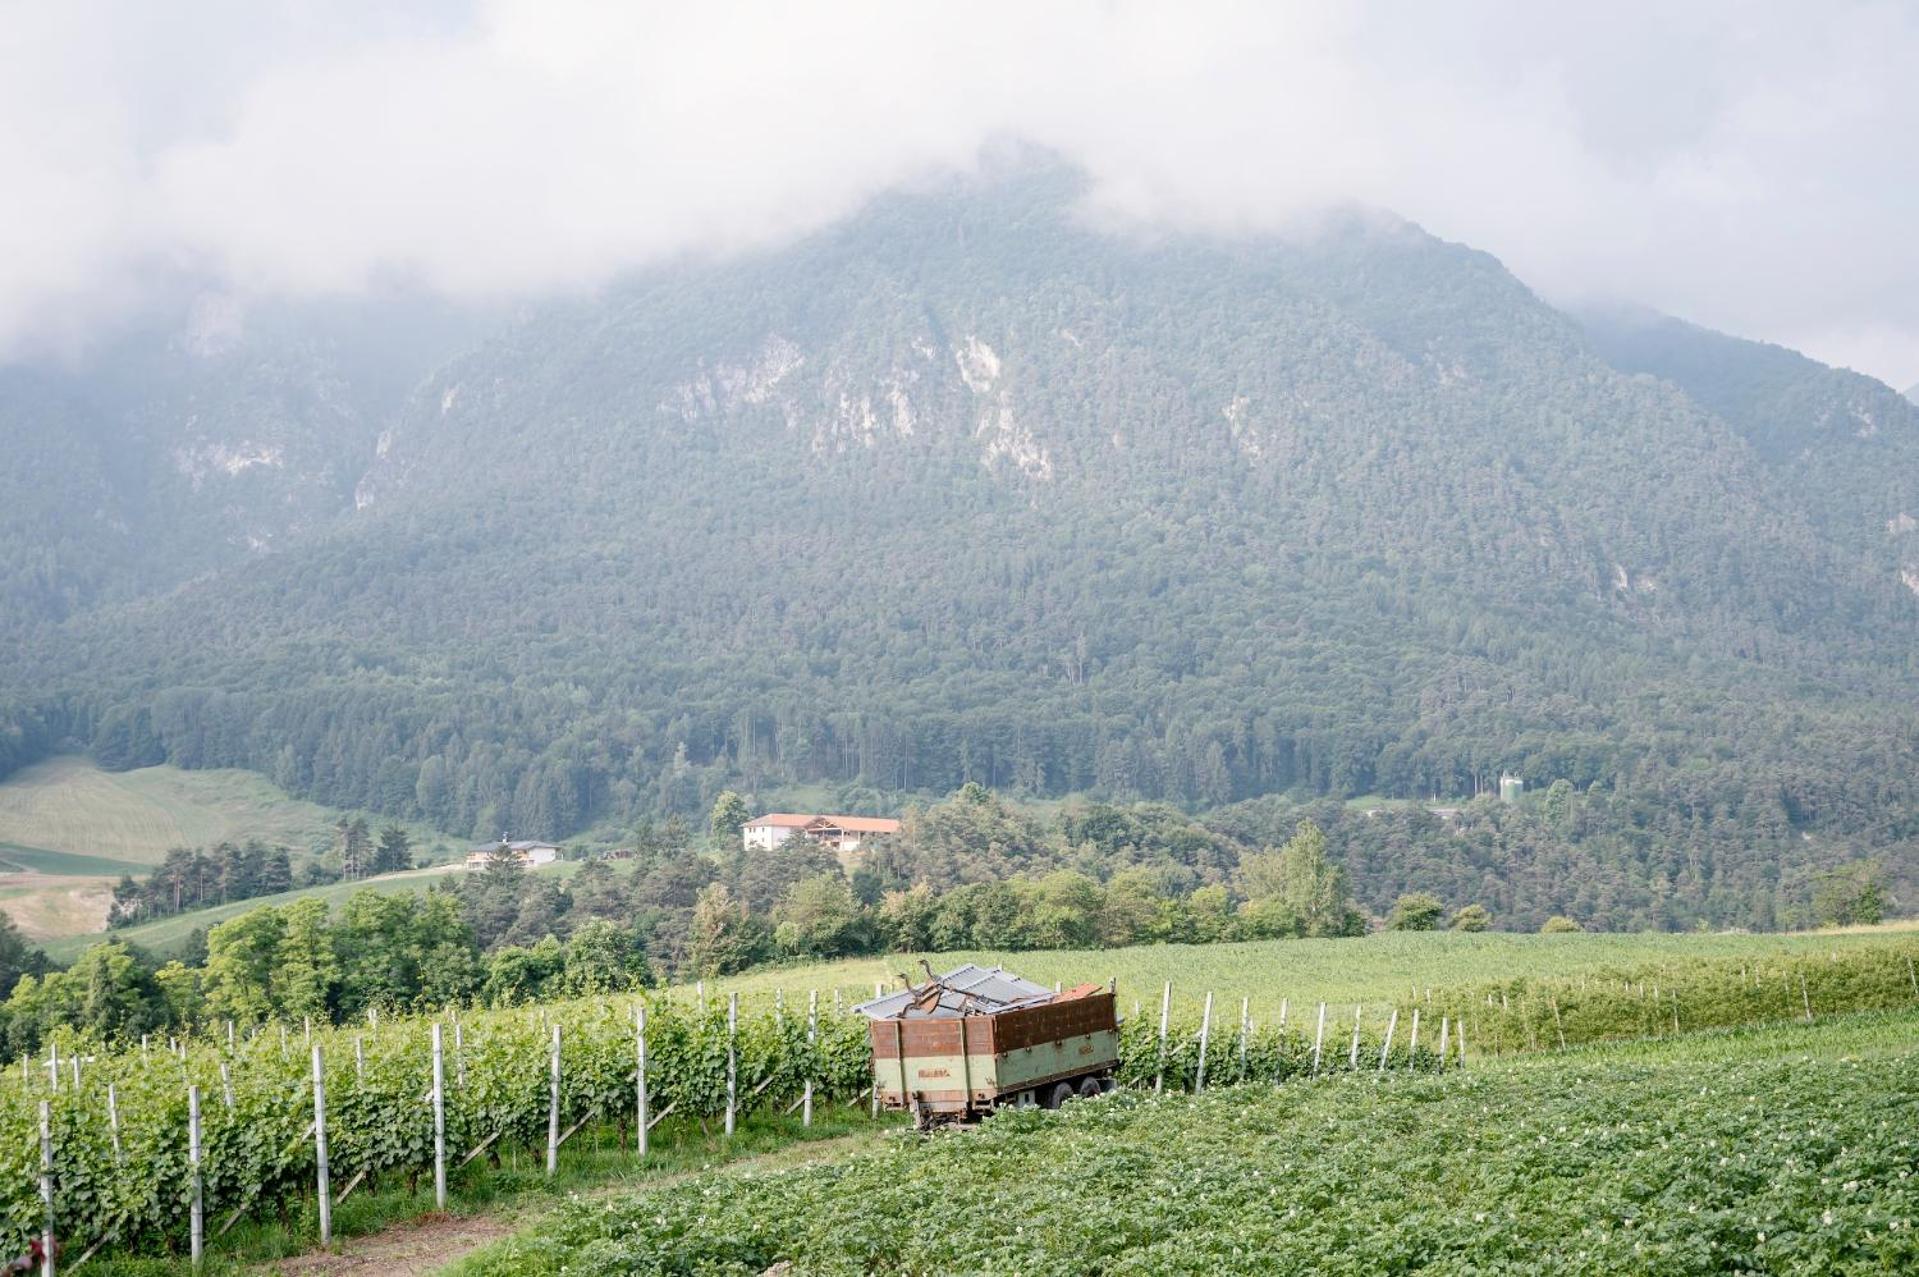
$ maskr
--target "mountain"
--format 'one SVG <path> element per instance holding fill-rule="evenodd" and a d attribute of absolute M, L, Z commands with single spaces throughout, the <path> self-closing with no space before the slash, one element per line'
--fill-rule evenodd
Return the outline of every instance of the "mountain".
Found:
<path fill-rule="evenodd" d="M 1605 850 L 1577 862 L 1646 893 L 1690 885 L 1689 919 L 1748 920 L 1745 901 L 1837 858 L 1869 851 L 1910 873 L 1916 721 L 1903 685 L 1919 603 L 1915 421 L 1885 388 L 1790 355 L 1659 321 L 1637 336 L 1582 323 L 1544 304 L 1491 258 L 1385 216 L 1350 214 L 1301 239 L 1110 235 L 1076 216 L 1077 177 L 1043 168 L 877 200 L 854 219 L 774 252 L 663 267 L 595 296 L 533 307 L 446 358 L 425 350 L 404 396 L 364 394 L 350 360 L 289 366 L 274 355 L 204 369 L 222 453 L 182 453 L 189 412 L 132 456 L 132 488 L 109 464 L 148 418 L 42 392 L 5 395 L 15 422 L 87 421 L 78 445 L 9 431 L 49 490 L 41 516 L 7 525 L 14 544 L 60 535 L 79 567 L 0 666 L 18 741 L 80 743 L 107 765 L 249 766 L 318 801 L 416 816 L 446 828 L 556 836 L 651 811 L 698 812 L 720 787 L 824 786 L 846 807 L 870 811 L 972 779 L 1034 795 L 1092 792 L 1212 807 L 1267 795 L 1470 795 L 1507 771 L 1608 796 Z M 114 503 L 127 490 L 171 493 L 142 526 L 193 544 L 201 557 L 116 575 L 133 525 Z M 1543 879 L 1574 830 L 1524 852 Z M 271 479 L 259 501 L 191 498 Z"/>
<path fill-rule="evenodd" d="M 1915 404 L 1919 404 L 1919 383 L 1916 383 L 1905 391 L 1905 397 Z"/>

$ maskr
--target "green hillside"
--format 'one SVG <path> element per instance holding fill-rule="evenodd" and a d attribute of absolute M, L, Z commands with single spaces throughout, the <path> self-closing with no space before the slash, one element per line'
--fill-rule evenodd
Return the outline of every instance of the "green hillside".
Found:
<path fill-rule="evenodd" d="M 853 1002 L 870 997 L 877 981 L 897 989 L 901 973 L 921 982 L 923 957 L 941 973 L 964 962 L 1004 966 L 1024 977 L 1048 984 L 1119 981 L 1122 1010 L 1137 1002 L 1156 1009 L 1165 982 L 1174 984 L 1174 1005 L 1190 1015 L 1210 992 L 1236 1024 L 1240 998 L 1248 998 L 1260 1023 L 1274 1022 L 1285 999 L 1292 1014 L 1321 1000 L 1341 1006 L 1406 998 L 1411 991 L 1495 983 L 1519 972 L 1540 980 L 1725 958 L 1762 962 L 1773 957 L 1871 949 L 1912 939 L 1915 923 L 1881 927 L 1785 934 L 1633 934 L 1381 933 L 1357 939 L 1264 941 L 1208 945 L 1147 945 L 1102 951 L 961 952 L 879 957 L 764 970 L 708 983 L 709 993 L 739 992 L 748 1004 L 761 1004 L 779 994 L 797 1006 L 812 989 Z"/>
<path fill-rule="evenodd" d="M 323 852 L 333 844 L 339 813 L 291 796 L 259 775 L 233 769 L 193 771 L 163 765 L 112 774 L 81 758 L 57 758 L 23 770 L 0 782 L 0 842 L 37 850 L 17 856 L 0 849 L 0 857 L 45 873 L 119 874 L 156 863 L 170 849 L 255 839 L 303 853 Z M 449 848 L 447 841 L 416 828 L 415 833 Z"/>
<path fill-rule="evenodd" d="M 420 374 L 334 518 L 163 594 L 66 613 L 0 656 L 0 764 L 73 739 L 109 767 L 248 768 L 317 803 L 400 815 L 464 835 L 560 836 L 675 813 L 697 821 L 722 786 L 758 795 L 800 785 L 850 810 L 883 810 L 975 780 L 1021 795 L 1156 798 L 1199 810 L 1266 800 L 1481 793 L 1510 771 L 1536 790 L 1562 781 L 1585 805 L 1507 839 L 1434 856 L 1434 829 L 1377 839 L 1353 874 L 1362 897 L 1389 900 L 1439 862 L 1533 911 L 1569 882 L 1601 911 L 1682 926 L 1772 926 L 1823 869 L 1875 858 L 1894 898 L 1919 898 L 1919 738 L 1906 685 L 1919 570 L 1919 415 L 1882 387 L 1786 353 L 1660 327 L 1627 354 L 1546 305 L 1491 258 L 1384 216 L 1351 216 L 1302 239 L 1106 236 L 1074 216 L 1077 176 L 1040 164 L 973 183 L 877 199 L 858 216 L 780 251 L 651 271 L 597 296 L 535 308 Z"/>
<path fill-rule="evenodd" d="M 42 947 L 55 962 L 69 963 L 90 945 L 105 939 L 121 940 L 147 949 L 164 959 L 178 954 L 193 931 L 202 931 L 255 908 L 282 905 L 304 898 L 318 898 L 334 908 L 358 891 L 370 890 L 384 894 L 421 894 L 449 875 L 465 874 L 464 865 L 435 867 L 291 891 L 189 912 L 143 924 L 116 929 L 106 934 L 71 935 L 49 941 Z M 562 863 L 532 871 L 542 875 L 564 876 L 578 866 Z"/>

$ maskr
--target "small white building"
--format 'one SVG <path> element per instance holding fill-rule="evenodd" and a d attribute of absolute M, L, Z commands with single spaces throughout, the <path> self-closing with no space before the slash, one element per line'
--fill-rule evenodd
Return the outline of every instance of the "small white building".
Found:
<path fill-rule="evenodd" d="M 535 840 L 503 841 L 470 848 L 466 858 L 466 867 L 470 870 L 484 870 L 490 867 L 494 858 L 504 850 L 522 867 L 533 868 L 556 862 L 561 858 L 561 849 L 555 845 Z"/>
<path fill-rule="evenodd" d="M 898 819 L 798 813 L 770 813 L 745 824 L 741 829 L 745 848 L 769 850 L 778 847 L 797 834 L 841 852 L 857 850 L 865 840 L 896 834 L 902 825 Z"/>

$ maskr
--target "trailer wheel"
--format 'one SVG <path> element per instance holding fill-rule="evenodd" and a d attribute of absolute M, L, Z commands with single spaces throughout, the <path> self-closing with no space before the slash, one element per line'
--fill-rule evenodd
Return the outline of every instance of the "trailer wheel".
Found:
<path fill-rule="evenodd" d="M 1076 1095 L 1073 1086 L 1068 1082 L 1061 1082 L 1055 1086 L 1048 1092 L 1043 1106 L 1050 1110 L 1056 1110 Z"/>
<path fill-rule="evenodd" d="M 1085 1099 L 1098 1098 L 1103 1092 L 1100 1080 L 1094 1077 L 1088 1077 L 1081 1082 L 1077 1092 L 1080 1098 Z"/>

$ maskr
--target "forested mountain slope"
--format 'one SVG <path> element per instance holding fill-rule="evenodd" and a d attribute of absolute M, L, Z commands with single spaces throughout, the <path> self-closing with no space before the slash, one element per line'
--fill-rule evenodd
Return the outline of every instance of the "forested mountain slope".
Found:
<path fill-rule="evenodd" d="M 1285 789 L 1306 794 L 1467 794 L 1505 770 L 1614 794 L 1622 826 L 1654 818 L 1803 860 L 1884 848 L 1902 865 L 1913 816 L 1915 714 L 1903 689 L 1919 602 L 1905 582 L 1919 429 L 1885 388 L 1799 360 L 1665 337 L 1624 350 L 1542 303 L 1490 258 L 1382 217 L 1347 217 L 1306 241 L 1109 236 L 1075 220 L 1072 176 L 1047 171 L 879 201 L 851 221 L 773 254 L 659 270 L 594 298 L 541 307 L 423 375 L 395 418 L 344 429 L 365 444 L 357 476 L 319 465 L 339 514 L 286 546 L 144 599 L 48 620 L 4 662 L 17 716 L 92 748 L 103 762 L 250 766 L 319 801 L 418 816 L 447 828 L 555 836 L 645 810 L 696 810 L 723 784 L 827 783 L 866 807 L 972 780 L 1039 794 L 1091 790 L 1212 806 Z M 1846 394 L 1868 404 L 1874 431 L 1850 428 Z"/>

